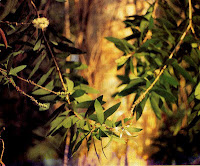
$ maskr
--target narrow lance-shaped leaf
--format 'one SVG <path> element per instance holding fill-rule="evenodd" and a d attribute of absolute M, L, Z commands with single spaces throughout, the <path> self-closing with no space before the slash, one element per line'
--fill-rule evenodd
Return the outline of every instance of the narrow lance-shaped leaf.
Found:
<path fill-rule="evenodd" d="M 150 99 L 151 105 L 155 114 L 158 119 L 161 119 L 161 111 L 158 105 L 158 101 L 157 103 L 154 97 L 155 96 L 151 96 Z"/>
<path fill-rule="evenodd" d="M 198 83 L 197 87 L 196 85 L 195 94 L 195 98 L 199 100 L 200 100 L 200 83 Z"/>
<path fill-rule="evenodd" d="M 39 49 L 41 45 L 41 39 L 39 39 L 35 45 L 33 49 L 33 51 L 35 51 Z"/>
<path fill-rule="evenodd" d="M 39 56 L 39 60 L 30 74 L 28 78 L 29 80 L 31 78 L 38 69 L 40 65 L 46 56 L 46 54 Z"/>
<path fill-rule="evenodd" d="M 104 112 L 104 120 L 105 120 L 115 112 L 119 107 L 121 103 L 122 102 L 118 103 L 108 109 Z"/>
<path fill-rule="evenodd" d="M 104 119 L 104 114 L 103 109 L 100 102 L 96 99 L 94 105 L 97 116 L 97 118 L 101 125 L 102 123 L 103 125 Z"/>
<path fill-rule="evenodd" d="M 74 86 L 74 82 L 69 79 L 70 78 L 65 78 L 67 85 L 67 92 L 70 93 L 73 91 Z"/>
<path fill-rule="evenodd" d="M 32 93 L 32 94 L 37 95 L 44 95 L 52 93 L 51 92 L 44 89 L 39 89 L 33 92 Z M 50 81 L 45 87 L 46 89 L 53 90 L 54 86 L 54 80 Z"/>
<path fill-rule="evenodd" d="M 148 93 L 145 98 L 137 105 L 135 109 L 136 113 L 136 120 L 138 120 L 141 116 L 145 105 L 148 98 Z M 138 97 L 139 97 L 139 96 L 138 95 Z"/>
<path fill-rule="evenodd" d="M 194 82 L 194 81 L 191 75 L 183 68 L 176 62 L 177 63 L 173 63 L 172 65 L 175 69 L 176 70 L 186 79 L 192 82 L 193 84 Z"/>
<path fill-rule="evenodd" d="M 52 72 L 55 68 L 56 67 L 52 67 L 48 72 L 41 77 L 37 84 L 40 85 L 42 85 L 48 78 Z M 36 88 L 35 86 L 33 90 L 37 89 L 39 87 L 36 86 Z"/>
<path fill-rule="evenodd" d="M 167 101 L 174 102 L 176 101 L 176 97 L 166 90 L 162 88 L 152 88 L 151 92 L 152 91 L 155 92 L 159 95 L 165 98 Z"/>
<path fill-rule="evenodd" d="M 77 89 L 81 89 L 85 91 L 87 93 L 92 93 L 96 94 L 100 92 L 99 91 L 85 84 L 81 84 L 73 88 L 76 90 Z"/>
<path fill-rule="evenodd" d="M 26 65 L 23 65 L 19 66 L 13 69 L 12 67 L 9 73 L 11 75 L 17 76 L 17 73 L 21 71 L 25 68 L 26 68 Z"/>

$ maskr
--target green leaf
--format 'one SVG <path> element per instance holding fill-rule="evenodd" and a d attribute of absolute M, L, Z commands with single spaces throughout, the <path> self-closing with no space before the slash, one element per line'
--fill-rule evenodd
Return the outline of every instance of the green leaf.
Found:
<path fill-rule="evenodd" d="M 68 93 L 72 93 L 74 88 L 74 82 L 69 79 L 70 78 L 65 78 L 67 85 L 67 91 Z"/>
<path fill-rule="evenodd" d="M 59 58 L 64 58 L 65 59 L 71 54 L 68 52 L 63 52 L 65 53 L 61 53 L 54 55 Z"/>
<path fill-rule="evenodd" d="M 191 75 L 183 68 L 177 63 L 175 62 L 176 63 L 172 63 L 172 65 L 175 69 L 176 70 L 186 79 L 192 82 L 193 84 L 194 82 L 194 81 Z"/>
<path fill-rule="evenodd" d="M 94 106 L 95 100 L 92 100 L 90 105 L 88 109 L 85 114 L 85 119 L 87 116 L 91 117 L 89 116 L 93 114 L 95 110 Z M 102 101 L 103 100 L 103 96 L 100 96 L 96 99 L 103 105 L 103 104 L 106 102 Z"/>
<path fill-rule="evenodd" d="M 97 116 L 97 118 L 101 125 L 102 123 L 103 125 L 104 119 L 104 114 L 103 109 L 100 102 L 96 99 L 94 105 Z"/>
<path fill-rule="evenodd" d="M 83 95 L 79 97 L 75 97 L 75 100 L 79 102 L 79 103 L 93 100 L 91 98 L 91 97 L 86 94 Z"/>
<path fill-rule="evenodd" d="M 125 40 L 124 39 L 120 39 L 112 37 L 106 37 L 107 40 L 113 42 L 119 50 L 120 50 L 126 53 L 127 54 L 132 52 L 135 48 L 134 46 L 129 43 Z"/>
<path fill-rule="evenodd" d="M 142 129 L 133 127 L 126 127 L 125 129 L 129 131 L 130 132 L 138 132 L 142 131 Z"/>
<path fill-rule="evenodd" d="M 66 117 L 58 117 L 52 121 L 50 127 L 51 125 L 50 130 L 50 131 L 47 135 L 47 136 L 52 135 L 53 135 L 53 133 L 57 131 L 57 130 L 63 126 L 62 124 Z"/>
<path fill-rule="evenodd" d="M 62 124 L 63 124 L 63 127 L 68 128 L 70 128 L 72 125 L 72 117 L 66 117 Z"/>
<path fill-rule="evenodd" d="M 82 135 L 79 139 L 74 147 L 73 152 L 72 150 L 72 155 L 74 155 L 77 150 L 78 150 L 81 145 L 83 141 L 87 136 L 88 134 L 84 135 Z"/>
<path fill-rule="evenodd" d="M 200 100 L 200 84 L 199 82 L 195 89 L 195 98 L 199 100 Z"/>
<path fill-rule="evenodd" d="M 23 65 L 19 66 L 13 69 L 12 67 L 9 73 L 9 75 L 17 76 L 17 73 L 21 71 L 25 68 L 26 68 L 27 65 Z"/>
<path fill-rule="evenodd" d="M 155 114 L 158 119 L 161 119 L 161 111 L 158 105 L 158 103 L 154 97 L 153 94 L 150 98 L 150 102 L 153 110 Z"/>
<path fill-rule="evenodd" d="M 166 90 L 161 88 L 152 88 L 151 91 L 152 93 L 152 91 L 155 92 L 159 95 L 165 98 L 165 100 L 172 102 L 175 102 L 177 100 L 175 96 Z"/>
<path fill-rule="evenodd" d="M 105 129 L 101 127 L 100 127 L 99 131 L 99 135 L 100 139 L 102 137 L 108 137 L 106 133 L 104 131 Z"/>
<path fill-rule="evenodd" d="M 148 95 L 146 95 L 146 97 L 137 105 L 135 109 L 136 113 L 136 120 L 140 120 L 139 119 L 141 116 L 143 112 L 143 110 L 145 106 L 146 102 L 148 98 Z M 138 97 L 134 100 L 136 101 L 136 99 L 140 96 L 136 96 Z"/>
<path fill-rule="evenodd" d="M 162 76 L 161 74 L 161 79 L 162 79 L 168 83 L 176 88 L 178 88 L 176 87 L 180 84 L 179 83 L 176 78 L 172 76 L 165 70 L 163 74 Z"/>
<path fill-rule="evenodd" d="M 48 72 L 41 77 L 37 84 L 40 85 L 42 85 L 48 78 L 52 72 L 55 68 L 56 67 L 52 67 Z M 35 86 L 33 90 L 37 89 L 39 87 Z"/>
<path fill-rule="evenodd" d="M 43 55 L 42 55 L 38 57 L 39 59 L 39 60 L 30 74 L 28 78 L 29 80 L 38 69 L 40 65 L 46 56 L 46 54 L 45 54 Z"/>
<path fill-rule="evenodd" d="M 76 90 L 77 89 L 81 89 L 85 91 L 86 93 L 90 93 L 95 94 L 99 93 L 99 91 L 85 84 L 81 84 L 73 88 Z"/>
<path fill-rule="evenodd" d="M 85 91 L 80 89 L 76 90 L 75 91 L 75 92 L 70 96 L 74 98 L 82 96 L 85 94 Z"/>
<path fill-rule="evenodd" d="M 83 102 L 76 104 L 76 108 L 88 108 L 91 104 L 93 101 L 86 101 L 84 102 Z"/>
<path fill-rule="evenodd" d="M 55 101 L 55 97 L 56 99 L 57 95 L 46 95 L 48 96 L 44 96 L 40 98 L 40 100 L 49 101 Z"/>
<path fill-rule="evenodd" d="M 59 44 L 55 41 L 50 40 L 51 43 L 57 46 Z"/>
<path fill-rule="evenodd" d="M 33 51 L 35 51 L 39 49 L 41 45 L 41 39 L 39 39 L 35 45 L 33 49 Z"/>
<path fill-rule="evenodd" d="M 126 64 L 127 59 L 128 61 L 129 56 L 122 56 L 116 60 L 115 61 L 119 67 L 120 66 L 123 65 L 125 62 Z"/>
<path fill-rule="evenodd" d="M 132 80 L 131 80 L 129 84 L 117 95 L 120 96 L 126 96 L 136 91 L 137 89 L 138 91 L 138 86 L 145 85 L 145 81 L 146 82 L 143 78 L 136 78 Z"/>
<path fill-rule="evenodd" d="M 119 107 L 121 103 L 121 102 L 118 103 L 108 109 L 104 112 L 104 121 L 116 111 Z"/>
<path fill-rule="evenodd" d="M 35 90 L 35 91 L 31 93 L 34 95 L 46 95 L 52 93 L 44 89 L 37 89 L 39 90 Z M 45 87 L 46 89 L 53 90 L 54 86 L 54 80 L 50 81 Z"/>

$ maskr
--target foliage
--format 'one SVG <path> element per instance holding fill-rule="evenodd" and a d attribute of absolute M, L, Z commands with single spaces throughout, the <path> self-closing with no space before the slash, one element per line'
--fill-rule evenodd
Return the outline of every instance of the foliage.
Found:
<path fill-rule="evenodd" d="M 162 15 L 153 15 L 156 9 L 154 9 L 155 4 L 151 5 L 150 6 L 146 14 L 139 16 L 138 15 L 128 16 L 124 22 L 127 28 L 131 28 L 132 34 L 123 39 L 112 38 L 108 37 L 107 39 L 115 44 L 117 48 L 124 52 L 123 56 L 116 60 L 119 69 L 124 68 L 124 74 L 117 77 L 121 80 L 120 91 L 114 95 L 118 98 L 127 96 L 131 94 L 135 94 L 135 98 L 131 109 L 132 113 L 136 115 L 137 120 L 141 117 L 146 103 L 150 104 L 155 114 L 158 119 L 168 119 L 171 123 L 172 117 L 175 117 L 175 121 L 170 125 L 170 130 L 161 132 L 161 136 L 165 136 L 166 132 L 170 133 L 168 138 L 165 137 L 165 143 L 170 145 L 170 139 L 178 138 L 183 129 L 192 141 L 193 135 L 199 135 L 200 110 L 199 107 L 199 84 L 200 80 L 199 73 L 200 57 L 199 32 L 200 34 L 199 24 L 200 16 L 199 1 L 185 1 L 175 0 L 170 3 L 158 1 L 159 2 L 158 7 L 161 11 Z M 165 154 L 167 155 L 170 153 L 165 150 Z M 129 43 L 133 43 L 132 47 Z M 157 154 L 161 154 L 160 150 Z M 170 152 L 174 151 L 172 148 Z M 190 154 L 192 156 L 192 149 Z"/>
<path fill-rule="evenodd" d="M 38 111 L 42 111 L 53 110 L 53 113 L 49 116 L 50 129 L 47 136 L 54 136 L 59 133 L 63 137 L 62 141 L 64 141 L 70 132 L 71 137 L 68 156 L 71 157 L 78 149 L 84 140 L 86 140 L 89 151 L 90 144 L 96 140 L 102 141 L 102 138 L 107 137 L 111 139 L 109 140 L 121 139 L 120 133 L 115 131 L 125 131 L 124 134 L 131 136 L 133 132 L 138 132 L 141 130 L 130 126 L 124 126 L 124 124 L 131 119 L 129 118 L 117 120 L 118 116 L 112 119 L 109 117 L 116 112 L 120 105 L 119 103 L 107 109 L 103 108 L 103 95 L 93 100 L 90 95 L 98 92 L 98 91 L 89 86 L 84 78 L 79 75 L 77 71 L 86 68 L 87 66 L 78 62 L 70 61 L 70 54 L 83 54 L 82 51 L 74 47 L 73 42 L 66 38 L 56 31 L 54 29 L 51 23 L 48 27 L 49 22 L 44 15 L 39 14 L 37 7 L 40 4 L 33 1 L 26 1 L 16 2 L 17 5 L 12 5 L 11 1 L 8 1 L 4 6 L 4 10 L 2 10 L 0 23 L 1 25 L 0 31 L 1 39 L 0 47 L 1 51 L 0 64 L 0 84 L 6 87 L 12 85 L 16 91 L 30 99 L 33 102 L 29 105 L 34 107 Z M 55 103 L 61 105 L 54 110 Z M 27 86 L 20 86 L 22 82 Z"/>

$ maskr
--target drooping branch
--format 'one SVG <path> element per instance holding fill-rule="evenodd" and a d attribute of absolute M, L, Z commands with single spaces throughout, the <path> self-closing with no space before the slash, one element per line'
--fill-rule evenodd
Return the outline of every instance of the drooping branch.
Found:
<path fill-rule="evenodd" d="M 191 31 L 195 34 L 192 24 L 192 7 L 191 0 L 189 0 L 189 23 L 186 29 L 182 35 L 179 41 L 171 53 L 168 59 L 172 59 L 175 53 L 180 49 L 180 45 L 181 45 L 186 35 L 191 28 Z M 153 82 L 146 90 L 133 104 L 131 107 L 130 112 L 130 117 L 131 117 L 135 108 L 146 96 L 148 92 L 152 89 L 159 79 L 161 75 L 162 75 L 164 71 L 167 67 L 167 65 L 164 65 L 161 69 L 157 76 Z"/>

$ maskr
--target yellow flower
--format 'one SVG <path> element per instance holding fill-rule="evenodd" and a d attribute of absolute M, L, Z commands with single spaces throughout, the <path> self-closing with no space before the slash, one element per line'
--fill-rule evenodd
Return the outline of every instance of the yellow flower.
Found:
<path fill-rule="evenodd" d="M 32 21 L 32 22 L 34 26 L 35 27 L 39 29 L 43 29 L 42 30 L 48 27 L 49 23 L 49 20 L 47 18 L 43 17 L 39 18 L 37 18 Z"/>

